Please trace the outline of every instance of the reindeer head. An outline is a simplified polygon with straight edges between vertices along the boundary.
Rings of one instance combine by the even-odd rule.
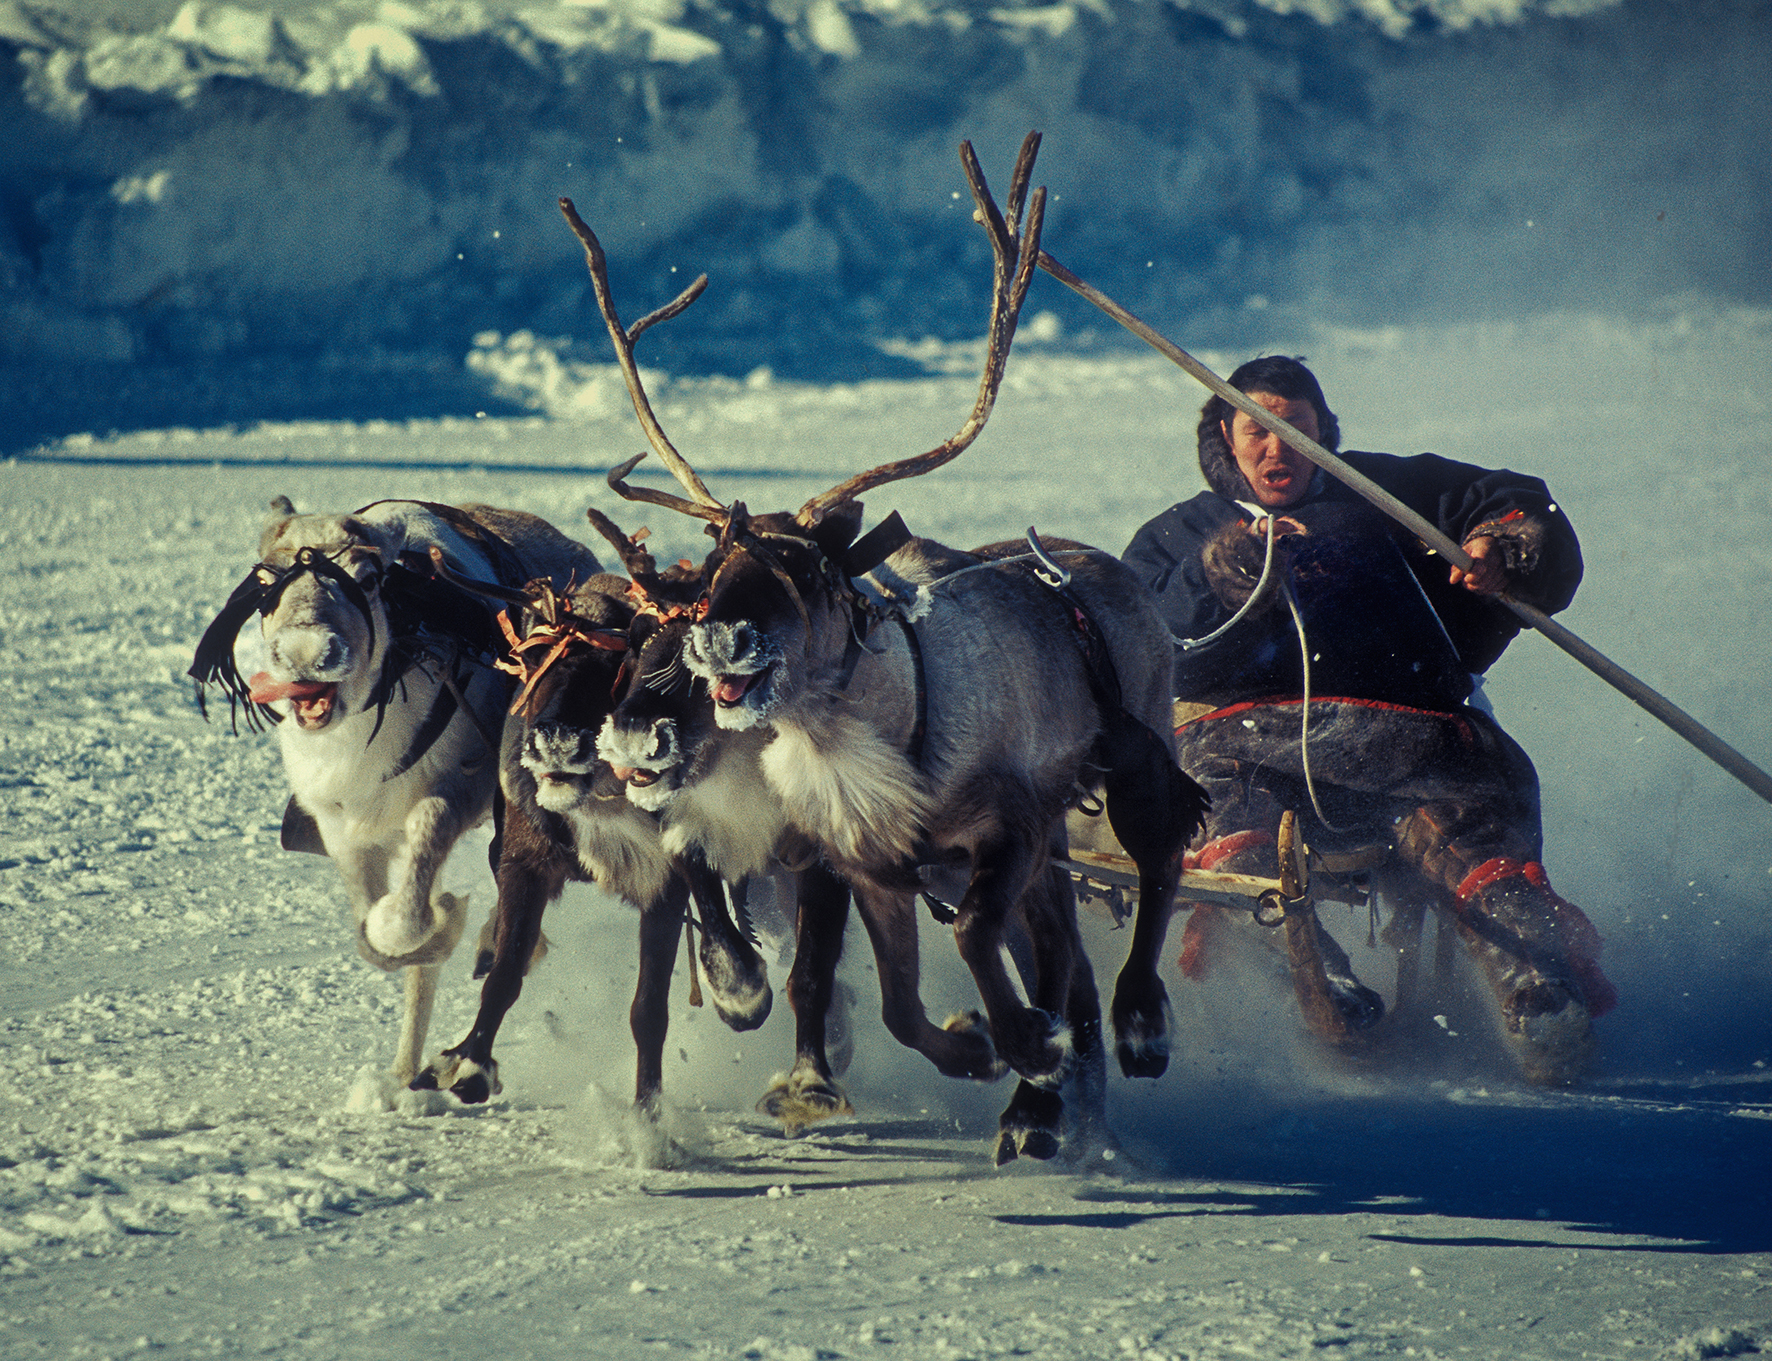
[[[521,730],[507,737],[507,760],[514,744],[516,759],[534,781],[538,806],[564,815],[602,798],[619,798],[622,792],[596,754],[596,735],[616,701],[628,653],[627,630],[633,616],[624,578],[603,573],[561,596],[544,581],[529,584],[526,602],[512,608],[517,617],[508,630],[513,639],[512,661],[502,664],[520,677],[522,684],[511,712],[522,719]]]
[[[685,560],[660,573],[652,556],[642,546],[648,532],[642,528],[630,538],[593,507],[586,516],[616,551],[633,580],[628,592],[636,611],[628,629],[630,651],[624,677],[625,689],[597,736],[597,753],[626,788],[627,799],[645,810],[662,813],[682,783],[693,755],[715,730],[707,689],[684,664],[684,644],[701,590],[701,572]]]
[[[740,502],[731,507],[716,547],[704,565],[706,589],[689,632],[684,656],[690,669],[707,682],[719,727],[738,730],[754,727],[792,706],[827,668],[831,651],[841,652],[851,621],[846,607],[852,597],[846,573],[837,565],[860,525],[862,504],[850,500],[809,529],[785,512],[751,518]]]
[[[278,497],[261,538],[256,580],[264,590],[262,632],[269,656],[269,670],[251,679],[250,698],[260,704],[288,700],[292,719],[303,731],[316,731],[369,707],[391,633],[380,592],[384,575],[402,548],[382,527],[350,514],[297,514],[287,498]]]

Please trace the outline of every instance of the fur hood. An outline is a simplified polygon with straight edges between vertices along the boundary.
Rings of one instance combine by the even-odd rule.
[[[1219,420],[1214,417],[1203,417],[1198,430],[1198,449],[1200,470],[1209,488],[1228,500],[1239,502],[1253,500],[1253,490],[1237,465],[1228,444],[1224,438]]]

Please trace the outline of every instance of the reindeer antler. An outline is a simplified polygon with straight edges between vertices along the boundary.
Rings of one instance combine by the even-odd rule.
[[[609,475],[610,486],[629,499],[663,505],[714,521],[722,517],[725,510],[665,435],[646,394],[634,356],[634,341],[651,326],[676,316],[696,300],[708,285],[707,275],[701,275],[674,300],[625,328],[618,317],[609,285],[605,252],[592,229],[582,220],[570,198],[561,197],[558,204],[572,231],[583,245],[599,309],[611,337],[637,415],[651,445],[692,499],[686,502],[662,492],[630,489],[621,480],[640,460],[640,455]]]
[[[985,364],[972,414],[952,437],[923,454],[890,463],[858,475],[808,501],[795,516],[799,524],[810,529],[834,508],[873,487],[933,471],[963,452],[982,430],[995,404],[1023,301],[1040,255],[1040,241],[1046,192],[1043,187],[1034,191],[1019,242],[1016,233],[1041,136],[1031,131],[1020,148],[1009,191],[1007,222],[993,199],[970,141],[963,141],[959,153],[975,203],[975,219],[984,225],[991,241],[994,259],[993,296]]]
[[[611,470],[606,476],[607,485],[626,500],[658,505],[717,524],[724,524],[730,508],[717,505],[707,505],[668,493],[659,489],[629,486],[625,479],[646,455],[642,452]]]

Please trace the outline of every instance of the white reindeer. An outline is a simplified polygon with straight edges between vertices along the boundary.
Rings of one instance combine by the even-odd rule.
[[[477,505],[454,507],[400,500],[378,502],[350,514],[298,514],[287,497],[277,497],[259,543],[260,559],[203,638],[191,673],[198,683],[217,682],[233,704],[244,700],[249,724],[279,719],[279,742],[292,795],[283,826],[284,847],[325,853],[337,863],[353,910],[359,953],[381,969],[405,971],[405,1004],[396,1057],[376,1096],[384,1106],[420,1067],[440,967],[460,941],[467,900],[435,888],[444,862],[458,839],[492,813],[497,790],[498,745],[511,685],[490,664],[502,649],[493,606],[432,573],[432,548],[460,575],[517,586],[539,576],[563,589],[601,570],[593,554],[532,514]],[[253,612],[260,613],[269,669],[243,681],[233,663],[233,640]]]

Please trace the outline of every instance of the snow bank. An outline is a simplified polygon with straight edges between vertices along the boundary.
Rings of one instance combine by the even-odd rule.
[[[619,296],[635,312],[706,270],[714,285],[690,317],[647,339],[648,359],[667,369],[832,377],[893,370],[874,340],[977,332],[988,268],[953,149],[971,136],[999,183],[1023,132],[1044,129],[1050,250],[1128,304],[1207,343],[1270,337],[1304,315],[1354,322],[1529,312],[1576,303],[1623,311],[1680,292],[1763,302],[1771,288],[1765,196],[1753,186],[1772,99],[1756,65],[1772,16],[1729,0],[1674,6],[1654,0],[1061,0],[780,0],[763,8],[716,0],[368,3],[137,6],[87,18],[29,0],[0,3],[0,170],[8,188],[0,236],[0,355],[18,370],[8,400],[34,432],[77,429],[66,407],[85,405],[88,429],[350,410],[472,408],[460,361],[484,329],[598,339],[581,258],[552,204],[570,194],[610,248]],[[1074,332],[1082,305],[1041,285]]]

